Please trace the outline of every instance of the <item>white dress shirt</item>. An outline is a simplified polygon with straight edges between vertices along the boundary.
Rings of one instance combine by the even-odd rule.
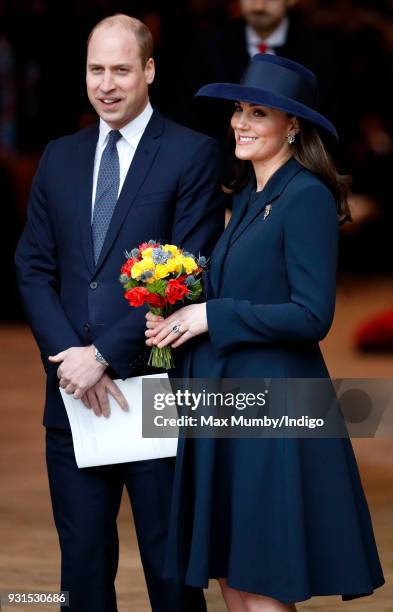
[[[260,52],[258,48],[259,43],[267,45],[267,49],[266,53],[275,54],[274,47],[278,47],[284,45],[286,41],[289,27],[289,20],[286,16],[281,22],[274,32],[265,39],[261,39],[252,27],[246,24],[246,39],[247,49],[250,56],[251,57]]]
[[[139,115],[129,123],[119,130],[122,137],[118,140],[116,144],[119,157],[120,172],[119,195],[120,193],[137,147],[145,129],[153,113],[154,112],[149,101],[147,105],[140,115]],[[109,132],[113,129],[105,122],[100,118],[99,132],[99,136],[96,149],[94,165],[92,203],[92,211],[93,213],[97,186],[97,181],[102,154],[107,144]]]

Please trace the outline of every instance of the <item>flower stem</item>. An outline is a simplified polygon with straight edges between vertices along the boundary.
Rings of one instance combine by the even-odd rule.
[[[154,346],[151,350],[149,358],[148,365],[157,368],[168,370],[174,368],[174,363],[173,359],[172,350],[170,346],[168,346],[161,348]]]

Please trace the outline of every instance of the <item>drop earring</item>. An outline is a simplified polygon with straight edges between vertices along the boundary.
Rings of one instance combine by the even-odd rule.
[[[290,145],[294,144],[295,140],[296,139],[295,134],[288,134],[287,137],[288,144]]]

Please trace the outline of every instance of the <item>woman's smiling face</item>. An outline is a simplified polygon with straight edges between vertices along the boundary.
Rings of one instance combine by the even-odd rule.
[[[244,102],[236,102],[234,112],[231,121],[231,126],[234,131],[236,145],[235,154],[237,158],[254,162],[261,162],[271,160],[285,153],[289,153],[289,147],[287,139],[288,134],[296,134],[298,130],[296,118],[289,115],[285,112],[261,105]]]

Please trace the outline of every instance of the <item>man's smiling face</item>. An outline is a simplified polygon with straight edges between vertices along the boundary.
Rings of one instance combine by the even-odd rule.
[[[145,66],[142,66],[139,46],[135,35],[121,26],[117,25],[111,27],[105,26],[98,28],[93,34],[89,43],[87,55],[86,80],[88,97],[99,116],[113,129],[120,129],[143,111],[148,101],[148,85],[154,80],[154,62],[152,58],[148,59]]]

